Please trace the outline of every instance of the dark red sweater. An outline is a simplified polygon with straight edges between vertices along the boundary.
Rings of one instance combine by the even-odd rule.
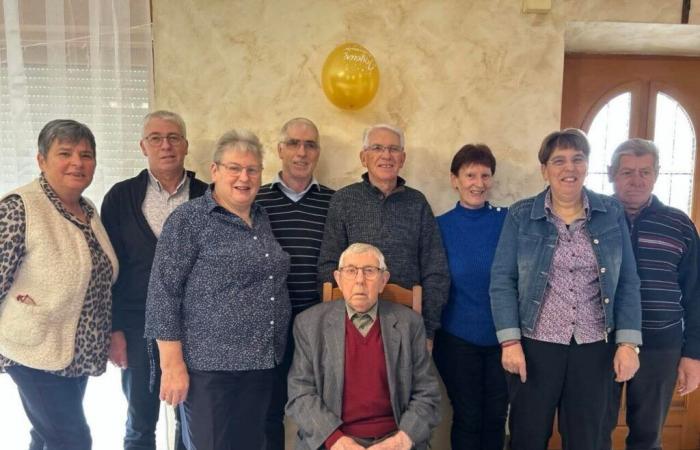
[[[366,337],[361,334],[346,315],[345,328],[345,349],[344,382],[342,409],[342,425],[324,442],[328,449],[343,435],[367,438],[380,437],[397,430],[397,425],[394,418],[389,389],[385,356],[381,332],[381,328],[378,315]]]

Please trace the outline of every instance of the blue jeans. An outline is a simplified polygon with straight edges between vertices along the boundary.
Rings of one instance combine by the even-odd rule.
[[[54,375],[44,371],[18,365],[9,367],[6,370],[17,386],[25,412],[32,426],[30,450],[90,450],[92,446],[92,440],[83,409],[83,399],[87,383],[87,376],[75,377],[67,377]]]
[[[127,344],[127,351],[128,367],[122,371],[122,388],[128,403],[126,430],[124,441],[124,450],[156,450],[155,436],[156,426],[159,417],[160,403],[159,395],[160,383],[160,372],[157,348],[154,344],[156,376],[155,384],[152,393],[149,389],[150,371],[148,352],[146,347],[147,341],[143,338],[144,330],[123,330]],[[181,436],[178,409],[176,409],[176,419],[175,450],[181,450],[185,448]]]

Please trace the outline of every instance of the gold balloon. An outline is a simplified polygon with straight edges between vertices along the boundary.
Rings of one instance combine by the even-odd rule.
[[[361,45],[353,43],[345,43],[335,48],[327,57],[322,70],[322,85],[325,94],[332,103],[342,109],[354,110],[362,107],[369,103],[375,95],[379,84],[379,71],[373,55]]]

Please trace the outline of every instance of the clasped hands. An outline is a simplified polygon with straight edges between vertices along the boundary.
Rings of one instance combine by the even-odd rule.
[[[414,444],[404,431],[398,431],[396,434],[382,441],[367,448],[357,443],[351,438],[347,436],[344,436],[337,440],[330,450],[410,450]]]

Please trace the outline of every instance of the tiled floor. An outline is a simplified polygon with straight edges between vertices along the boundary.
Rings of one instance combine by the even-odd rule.
[[[124,425],[126,416],[126,402],[121,390],[119,370],[109,366],[107,372],[99,377],[91,377],[88,383],[84,405],[91,431],[94,450],[121,450],[123,446]],[[23,410],[15,385],[7,374],[0,374],[0,425],[1,430],[0,437],[0,448],[4,450],[27,450],[29,443],[29,433],[30,425]],[[158,424],[157,435],[158,449],[167,449],[165,426],[165,422],[161,419]],[[163,406],[161,412],[161,418],[165,415]]]

